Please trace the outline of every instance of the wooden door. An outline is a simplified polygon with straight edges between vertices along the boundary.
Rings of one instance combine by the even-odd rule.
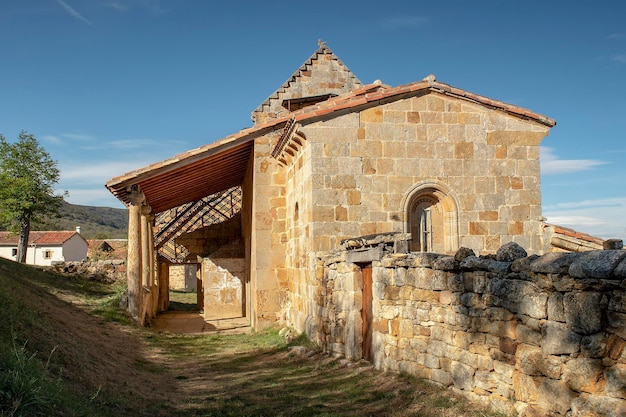
[[[372,312],[372,268],[371,265],[363,267],[361,271],[363,284],[362,289],[362,309],[361,313],[363,325],[362,326],[362,337],[363,343],[362,348],[363,354],[363,358],[369,361],[372,361],[372,319],[373,321]]]

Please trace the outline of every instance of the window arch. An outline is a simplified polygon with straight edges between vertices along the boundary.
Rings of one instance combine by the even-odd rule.
[[[452,253],[458,249],[459,234],[458,229],[458,205],[446,186],[437,182],[429,181],[416,184],[408,191],[403,200],[404,207],[404,231],[412,235],[410,250],[420,252]]]

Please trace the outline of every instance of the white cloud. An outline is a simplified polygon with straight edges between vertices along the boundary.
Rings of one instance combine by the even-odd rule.
[[[579,231],[604,238],[620,238],[626,241],[626,218],[624,215],[626,212],[626,197],[612,198],[561,203],[552,205],[544,206],[543,210],[543,214],[549,224],[550,223],[572,228]]]
[[[94,162],[90,163],[86,162],[82,164],[77,164],[72,161],[67,161],[60,167],[61,175],[60,184],[69,183],[73,185],[80,184],[91,184],[95,183],[103,186],[105,182],[114,177],[132,171],[150,164],[151,163],[134,159],[129,161],[109,161],[101,163]]]
[[[92,25],[92,22],[84,17],[69,5],[65,2],[62,0],[57,0],[58,3],[73,17],[77,19],[82,21],[87,24]]]
[[[554,153],[553,148],[541,146],[541,156],[540,160],[541,166],[541,173],[545,175],[571,173],[588,170],[596,166],[607,164],[605,161],[588,159],[570,160],[559,159]]]

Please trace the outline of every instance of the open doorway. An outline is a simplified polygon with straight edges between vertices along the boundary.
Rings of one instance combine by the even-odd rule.
[[[199,264],[193,263],[188,264],[174,265],[170,266],[169,310],[180,311],[201,311],[203,306],[202,295],[202,282],[199,276],[200,272]]]

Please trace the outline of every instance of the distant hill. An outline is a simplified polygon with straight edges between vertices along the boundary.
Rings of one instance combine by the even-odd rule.
[[[41,224],[33,225],[33,230],[74,230],[80,225],[82,236],[87,239],[104,239],[127,238],[128,220],[128,211],[125,209],[120,209],[105,207],[74,205],[64,201],[59,211],[60,218],[52,218],[45,224]]]

